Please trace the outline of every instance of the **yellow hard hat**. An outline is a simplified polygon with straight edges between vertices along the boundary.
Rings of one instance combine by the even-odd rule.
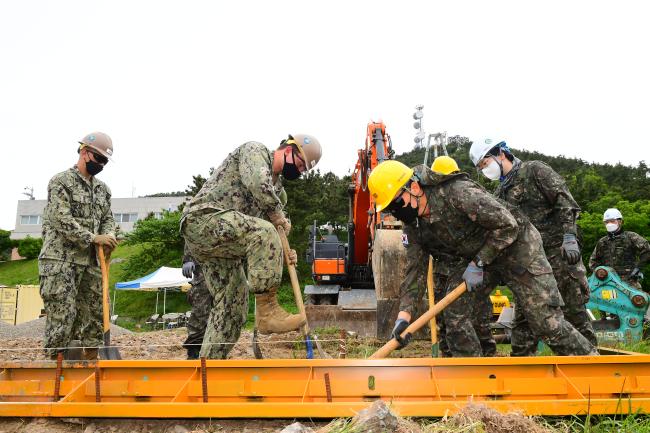
[[[434,161],[430,169],[435,172],[440,174],[447,175],[451,173],[460,171],[459,167],[454,159],[446,155],[442,155],[437,157]]]
[[[384,210],[391,202],[399,191],[410,179],[413,175],[414,171],[403,163],[393,160],[389,160],[381,163],[373,169],[368,179],[368,187],[376,205],[377,212]]]

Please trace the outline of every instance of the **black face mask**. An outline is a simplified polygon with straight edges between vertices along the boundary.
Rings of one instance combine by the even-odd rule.
[[[405,202],[401,196],[393,202],[385,209],[389,212],[396,218],[406,224],[410,224],[416,221],[418,214],[418,209],[411,206],[410,205],[404,206]]]
[[[101,172],[103,170],[104,166],[90,159],[85,163],[86,165],[86,169],[88,173],[92,176],[94,176]]]
[[[298,169],[295,163],[291,163],[287,162],[286,157],[286,153],[284,156],[284,163],[282,171],[282,174],[284,178],[290,181],[298,179],[302,173]],[[294,157],[295,159],[295,154]]]

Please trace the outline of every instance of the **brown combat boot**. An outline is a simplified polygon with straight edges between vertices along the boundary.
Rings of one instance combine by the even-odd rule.
[[[277,288],[274,288],[265,293],[256,295],[256,305],[257,309],[255,317],[257,328],[261,334],[281,333],[298,330],[305,322],[300,314],[290,314],[286,311],[278,304],[276,295],[277,293]]]

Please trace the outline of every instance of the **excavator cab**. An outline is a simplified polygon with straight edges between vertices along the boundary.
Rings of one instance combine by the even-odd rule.
[[[308,248],[306,254],[306,261],[312,265],[312,277],[316,283],[324,285],[331,284],[345,284],[347,280],[347,274],[346,259],[348,252],[348,246],[346,242],[341,242],[336,234],[330,229],[327,234],[323,234],[317,225],[315,220],[309,231],[309,237]]]

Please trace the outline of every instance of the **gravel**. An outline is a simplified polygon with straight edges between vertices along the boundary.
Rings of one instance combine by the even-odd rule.
[[[45,317],[44,317],[16,325],[10,325],[4,322],[0,321],[0,338],[5,339],[30,338],[38,339],[43,337],[45,326]],[[111,335],[116,335],[130,334],[133,332],[116,325],[111,325]]]

